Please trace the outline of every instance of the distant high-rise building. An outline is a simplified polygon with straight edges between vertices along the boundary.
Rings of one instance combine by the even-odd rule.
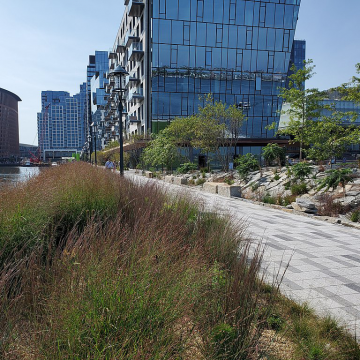
[[[86,118],[85,114],[86,86],[82,83],[80,93],[72,97],[69,93],[64,91],[42,91],[41,96],[41,103],[42,109],[38,116],[38,132],[39,152],[42,160],[54,159],[58,159],[62,157],[68,157],[81,151],[85,142],[84,133],[86,126],[83,124]]]
[[[87,135],[90,135],[93,142],[92,147],[95,147],[94,136],[98,136],[98,141],[96,141],[96,145],[97,149],[101,149],[110,138],[110,129],[105,126],[105,112],[104,108],[107,103],[105,89],[105,87],[108,82],[106,75],[109,70],[108,51],[95,51],[95,55],[89,55],[89,63],[87,67],[87,73],[86,94],[87,98],[86,102],[87,106],[87,127],[88,125]],[[93,134],[91,126],[94,122],[98,131],[97,134]]]
[[[14,157],[20,156],[19,141],[19,135],[18,112],[18,102],[22,100],[15,94],[7,90],[0,88],[0,158],[4,159]]]
[[[109,55],[111,67],[119,64],[125,68],[129,74],[126,80],[127,90],[125,96],[128,116],[123,118],[125,132],[132,134],[142,134],[149,131],[157,132],[165,127],[174,117],[185,117],[195,113],[203,101],[198,98],[211,92],[215,100],[221,100],[229,105],[235,104],[243,110],[248,119],[244,125],[241,136],[249,142],[260,143],[259,139],[272,139],[275,135],[273,130],[268,130],[266,126],[279,121],[279,114],[282,104],[278,96],[280,87],[285,86],[294,42],[295,31],[300,4],[300,0],[227,0],[155,0],[151,2],[143,0],[125,0],[126,7],[112,51]]]

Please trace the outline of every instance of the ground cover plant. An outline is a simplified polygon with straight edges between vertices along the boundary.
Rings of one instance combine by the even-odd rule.
[[[252,248],[244,233],[244,224],[235,223],[229,218],[204,211],[201,205],[182,197],[171,197],[150,183],[142,186],[110,172],[80,163],[50,169],[41,176],[2,194],[1,209],[8,205],[8,211],[1,212],[0,327],[0,358],[9,359],[259,359],[286,359],[272,347],[278,336],[290,338],[292,359],[312,359],[317,353],[326,354],[326,359],[355,359],[355,343],[339,331],[330,339],[328,330],[321,336],[318,318],[310,314],[303,315],[296,305],[280,297],[276,288],[263,284],[260,271],[262,253],[260,248]],[[311,322],[315,334],[310,344],[301,338],[306,332],[298,320],[300,313],[302,320]]]

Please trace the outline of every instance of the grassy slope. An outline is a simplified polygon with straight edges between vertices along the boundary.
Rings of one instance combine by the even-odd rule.
[[[248,260],[249,244],[238,230],[244,228],[244,224],[232,224],[230,220],[202,211],[200,206],[185,199],[171,199],[154,186],[139,186],[108,172],[80,163],[50,169],[26,184],[2,194],[0,201],[0,293],[0,357],[8,359],[257,359],[267,355],[269,359],[293,358],[298,359],[356,359],[356,346],[331,320],[320,320],[297,305],[279,297],[276,290],[264,285],[258,277],[261,255],[260,249]],[[276,338],[285,338],[291,343],[291,351],[283,355],[269,344],[282,342]]]

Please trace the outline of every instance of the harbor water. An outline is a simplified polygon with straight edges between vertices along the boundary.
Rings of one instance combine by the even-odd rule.
[[[37,167],[25,167],[17,166],[11,167],[13,166],[0,166],[0,192],[5,185],[11,184],[15,185],[17,183],[26,181],[30,178],[39,174],[45,168]]]

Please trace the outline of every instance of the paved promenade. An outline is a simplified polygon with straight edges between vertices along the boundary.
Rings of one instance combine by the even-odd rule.
[[[330,314],[353,331],[360,325],[360,230],[326,222],[257,205],[233,198],[228,198],[203,192],[187,187],[186,188],[157,181],[160,186],[164,186],[172,191],[179,191],[196,197],[205,204],[206,208],[229,212],[237,219],[247,220],[249,236],[256,240],[261,240],[266,244],[264,262],[270,280],[287,265],[290,259],[290,265],[286,272],[281,285],[281,292],[294,300],[301,302],[306,302],[321,315]],[[150,180],[136,175],[138,181]]]

